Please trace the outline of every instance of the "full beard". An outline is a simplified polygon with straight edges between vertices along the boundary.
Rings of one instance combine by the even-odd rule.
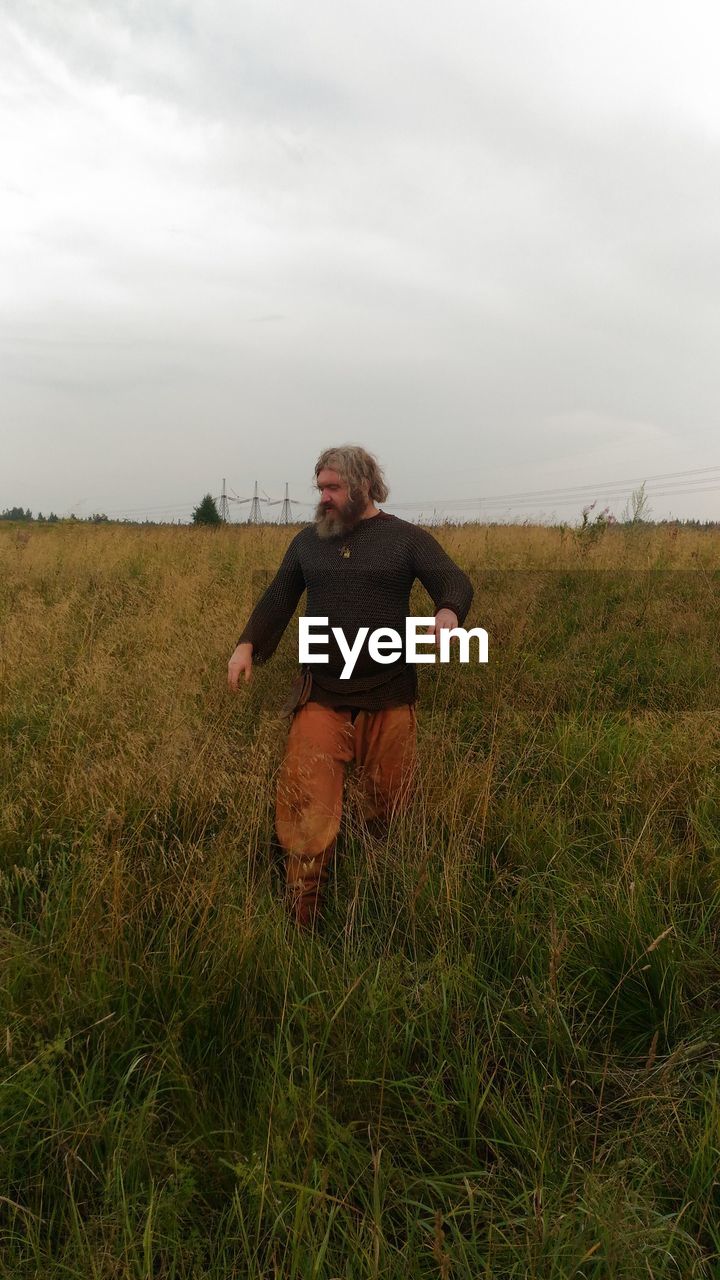
[[[349,498],[342,508],[327,508],[319,503],[315,512],[315,526],[319,537],[325,539],[344,536],[351,532],[359,522],[366,505],[366,499],[362,493],[354,497]]]

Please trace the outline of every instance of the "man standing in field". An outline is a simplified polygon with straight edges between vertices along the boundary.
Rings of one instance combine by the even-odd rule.
[[[417,577],[435,602],[435,623],[429,630],[438,638],[442,629],[458,627],[465,619],[474,593],[469,579],[427,531],[378,509],[375,503],[385,501],[389,492],[376,459],[360,446],[347,446],[326,450],[317,461],[315,475],[319,498],[314,521],[294,537],[274,578],[255,607],[228,663],[228,685],[236,692],[240,675],[250,681],[253,662],[264,663],[272,656],[306,589],[308,617],[328,619],[327,661],[305,664],[277,785],[275,823],[277,836],[284,852],[289,904],[297,924],[312,925],[321,909],[341,818],[345,766],[353,761],[357,769],[364,816],[377,829],[405,807],[412,793],[416,763],[416,715],[417,679],[415,666],[399,654],[390,662],[375,662],[365,642],[350,678],[340,678],[346,662],[330,628],[341,628],[348,646],[354,644],[359,628],[391,628],[404,636],[412,585]]]

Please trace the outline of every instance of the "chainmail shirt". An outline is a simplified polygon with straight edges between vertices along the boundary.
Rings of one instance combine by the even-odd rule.
[[[430,533],[415,525],[383,511],[376,516],[361,519],[349,534],[320,538],[314,525],[306,526],[292,539],[276,575],[256,605],[237,643],[253,643],[253,661],[262,664],[272,656],[306,589],[306,616],[328,618],[327,627],[318,628],[316,634],[328,633],[328,643],[316,645],[316,651],[329,655],[328,663],[310,662],[305,667],[313,673],[310,699],[327,706],[375,710],[415,702],[418,693],[415,664],[406,662],[402,651],[389,664],[379,664],[370,656],[366,637],[350,678],[340,679],[345,660],[330,628],[341,627],[347,644],[352,647],[360,627],[395,629],[405,644],[405,622],[410,613],[410,594],[415,578],[427,589],[437,612],[442,608],[452,609],[462,626],[474,595],[471,582]],[[433,646],[421,646],[419,653],[434,653]]]

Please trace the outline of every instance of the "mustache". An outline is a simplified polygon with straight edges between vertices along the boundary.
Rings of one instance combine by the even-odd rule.
[[[318,503],[315,513],[315,521],[317,531],[321,537],[329,537],[347,534],[355,526],[361,515],[365,505],[364,495],[358,495],[339,506],[333,503]]]
[[[336,511],[340,514],[340,509],[331,504],[318,504],[316,511],[320,515]]]

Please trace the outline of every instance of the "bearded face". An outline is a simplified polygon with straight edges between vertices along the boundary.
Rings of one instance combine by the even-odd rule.
[[[347,535],[358,524],[367,505],[367,500],[363,492],[353,495],[346,492],[344,497],[339,493],[331,498],[324,498],[318,503],[315,513],[315,524],[318,536],[325,539]]]

